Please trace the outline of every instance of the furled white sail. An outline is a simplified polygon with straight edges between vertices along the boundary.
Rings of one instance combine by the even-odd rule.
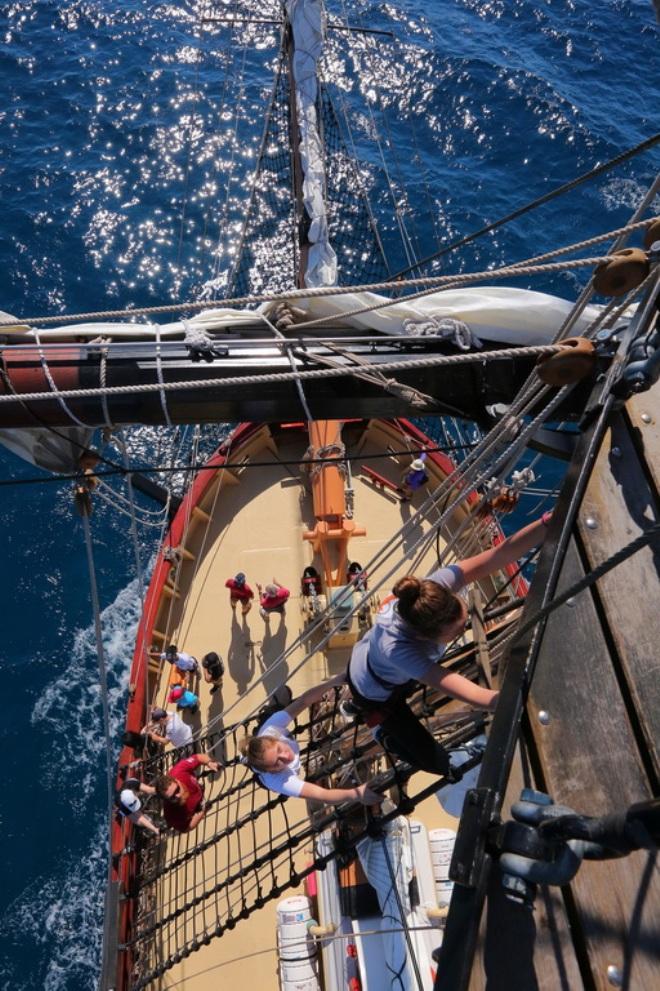
[[[300,143],[299,149],[303,175],[303,203],[311,222],[308,233],[310,245],[304,283],[309,287],[335,285],[337,277],[337,258],[329,242],[327,218],[324,198],[325,182],[324,155],[317,122],[317,95],[318,91],[317,64],[322,53],[325,15],[321,0],[287,0],[286,9],[292,28],[294,44],[293,69]]]
[[[450,319],[464,324],[476,339],[520,346],[545,344],[554,337],[573,308],[572,303],[559,297],[530,290],[497,286],[487,286],[440,291],[410,302],[404,298],[380,309],[374,307],[389,301],[384,297],[366,291],[305,299],[293,296],[289,302],[309,320],[320,318],[359,330],[394,335],[432,335],[441,322]],[[276,302],[263,303],[255,310],[238,310],[227,307],[209,309],[188,320],[157,326],[131,323],[102,323],[69,325],[55,330],[41,330],[40,335],[43,340],[69,339],[73,335],[80,338],[102,336],[134,339],[183,338],[191,325],[212,333],[254,324],[261,314],[268,315],[287,298],[283,297]],[[582,334],[601,312],[602,307],[590,305],[585,308],[572,326],[572,334]],[[368,307],[368,311],[348,317],[349,311]],[[272,333],[264,321],[264,338]]]

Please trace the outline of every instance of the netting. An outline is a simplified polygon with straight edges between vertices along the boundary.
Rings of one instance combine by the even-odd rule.
[[[266,121],[248,208],[235,260],[227,280],[226,297],[280,291],[295,286],[299,260],[298,231],[293,205],[292,187],[293,183],[289,104],[291,93],[285,52],[282,48]],[[326,178],[326,205],[330,241],[338,257],[338,281],[343,285],[358,284],[388,278],[389,270],[365,189],[366,176],[361,174],[343,139],[337,114],[328,90],[320,86],[320,134],[325,150]]]
[[[297,251],[294,236],[291,151],[289,137],[289,77],[285,65],[285,52],[282,46],[279,57],[275,80],[267,113],[261,146],[247,210],[234,263],[228,276],[225,297],[283,290],[294,285],[297,259]]]
[[[343,285],[354,285],[389,278],[390,272],[366,190],[367,172],[359,168],[355,160],[349,153],[341,132],[338,116],[328,89],[324,85],[321,89],[321,132],[326,154],[326,203],[330,240],[338,259],[338,282]]]
[[[215,938],[222,936],[263,906],[299,884],[303,877],[315,870],[323,870],[332,858],[350,856],[354,844],[374,830],[366,808],[351,802],[334,807],[288,799],[264,789],[256,775],[240,761],[238,742],[255,724],[254,719],[201,738],[198,748],[222,763],[217,775],[205,775],[206,816],[192,833],[168,833],[167,844],[139,833],[137,882],[131,893],[135,905],[134,922],[128,941],[121,949],[131,958],[131,991],[138,991]],[[438,789],[443,780],[435,778],[431,787],[407,799],[403,787],[413,773],[412,767],[384,752],[362,720],[347,720],[338,708],[342,690],[333,690],[312,712],[308,722],[296,722],[292,733],[298,740],[306,780],[332,787],[349,787],[369,779],[381,791],[396,785],[393,795],[407,803],[406,811]],[[465,710],[458,711],[446,696],[425,688],[408,701],[412,709],[426,724],[428,729],[449,748],[463,744],[482,730],[483,715]],[[184,749],[143,759],[144,781],[151,781],[187,754]],[[474,648],[460,649],[448,663],[449,668],[474,679],[478,671]],[[315,837],[329,829],[333,832],[332,851],[321,856],[314,844]],[[401,810],[400,804],[381,821],[396,817]],[[496,662],[500,648],[493,642],[493,658]],[[351,839],[347,843],[344,827],[350,824]]]

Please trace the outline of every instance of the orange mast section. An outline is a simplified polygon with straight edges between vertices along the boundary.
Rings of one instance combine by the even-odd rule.
[[[342,422],[337,420],[309,421],[308,428],[310,443],[308,454],[311,459],[323,459],[323,463],[312,464],[310,472],[314,514],[317,521],[314,530],[304,532],[303,539],[310,541],[315,552],[319,554],[322,562],[326,587],[337,587],[345,584],[348,564],[348,542],[352,536],[366,536],[366,529],[357,526],[353,520],[346,517],[344,446],[341,439]]]

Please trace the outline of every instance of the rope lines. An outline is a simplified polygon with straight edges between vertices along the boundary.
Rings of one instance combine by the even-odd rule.
[[[321,296],[338,296],[358,292],[376,292],[392,290],[399,294],[419,286],[431,286],[444,287],[488,280],[500,276],[538,274],[561,271],[580,266],[595,266],[604,260],[602,256],[565,262],[558,266],[532,266],[532,270],[528,272],[526,260],[498,268],[460,275],[428,276],[412,279],[383,281],[354,285],[313,288],[292,289],[219,299],[193,300],[181,303],[150,307],[97,311],[84,313],[0,319],[0,327],[37,324],[41,326],[75,320],[102,320],[118,317],[134,318],[139,316],[209,309],[217,306],[230,307],[258,305],[265,302],[290,301],[296,299],[309,299]],[[588,245],[605,241],[614,236],[620,237],[644,229],[652,223],[655,218],[651,217],[644,220],[637,220],[623,227],[588,240],[584,244]],[[563,253],[581,250],[584,242],[576,242],[573,246],[557,249]],[[543,257],[554,257],[558,252],[547,252]]]
[[[447,245],[422,259],[414,265],[397,273],[398,276],[402,276],[413,270],[421,267],[487,234],[571,190],[584,182],[616,167],[631,158],[655,146],[660,140],[660,132],[652,136],[600,165],[532,201],[494,222],[485,226],[474,232]]]
[[[245,729],[245,722],[229,728],[224,732],[225,760],[216,782],[206,777],[209,806],[206,816],[194,834],[184,834],[166,861],[158,856],[159,842],[140,836],[141,883],[134,895],[140,906],[152,905],[158,891],[158,914],[139,911],[139,924],[129,944],[136,962],[133,991],[137,991],[214,937],[224,934],[267,902],[280,897],[314,869],[321,869],[342,852],[339,847],[307,864],[305,850],[314,838],[334,823],[351,820],[363,837],[370,833],[363,809],[350,803],[318,812],[311,823],[302,805],[264,791],[251,772],[237,759],[237,738]],[[370,773],[377,773],[379,791],[408,778],[412,770],[405,764],[380,771],[380,751],[366,726],[346,724],[337,707],[338,690],[330,698],[313,713],[308,723],[296,725],[295,733],[308,739],[306,746],[301,740],[301,757],[310,769],[307,780],[324,781],[349,758],[364,762]],[[439,710],[438,733],[446,745],[457,746],[475,735],[474,713],[464,724],[446,723],[452,714],[441,715],[448,701],[437,694],[431,701],[425,699],[430,727]],[[144,763],[148,778],[171,766],[181,754],[169,752]],[[155,967],[150,947],[156,939],[166,942],[167,953]],[[211,753],[219,747],[217,734],[201,739],[202,749]],[[473,670],[474,664],[469,652],[454,662],[463,670]],[[438,780],[431,787],[412,799],[414,803],[438,788]],[[382,818],[384,823],[396,817],[396,811]],[[414,704],[421,705],[421,694]]]

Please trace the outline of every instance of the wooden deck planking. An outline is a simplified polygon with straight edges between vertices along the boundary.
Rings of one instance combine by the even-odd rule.
[[[658,652],[658,606],[660,599],[660,538],[653,547],[648,546],[607,574],[598,582],[597,593],[607,618],[608,631],[617,653],[635,714],[634,719],[639,723],[647,751],[654,768],[656,779],[660,779],[660,656]],[[640,463],[627,425],[622,415],[617,413],[600,452],[579,516],[579,533],[590,568],[594,568],[638,536],[659,518],[657,496],[649,484],[644,465]]]
[[[468,991],[573,991],[581,987],[582,981],[562,892],[558,888],[540,886],[533,910],[507,899],[502,888],[499,870],[495,867],[489,881],[486,905],[481,922],[478,952],[475,957]],[[525,781],[519,749],[515,757],[503,804],[502,813],[504,819],[510,818],[511,804],[519,799]],[[540,782],[532,782],[532,787],[541,787]]]
[[[554,799],[586,814],[600,815],[620,809],[650,796],[650,788],[620,690],[607,640],[590,591],[584,591],[571,605],[565,605],[549,618],[530,697],[530,718],[547,789]],[[582,947],[590,965],[594,987],[610,988],[607,969],[612,965],[628,976],[626,987],[647,991],[657,988],[660,975],[658,952],[660,945],[660,886],[651,887],[644,881],[648,868],[648,854],[641,852],[620,860],[583,863],[570,887],[578,924],[574,929],[576,944]],[[558,588],[559,593],[585,575],[574,540],[566,556]],[[624,613],[635,626],[635,602],[632,597]],[[538,719],[540,709],[549,713],[549,723],[543,726]]]

